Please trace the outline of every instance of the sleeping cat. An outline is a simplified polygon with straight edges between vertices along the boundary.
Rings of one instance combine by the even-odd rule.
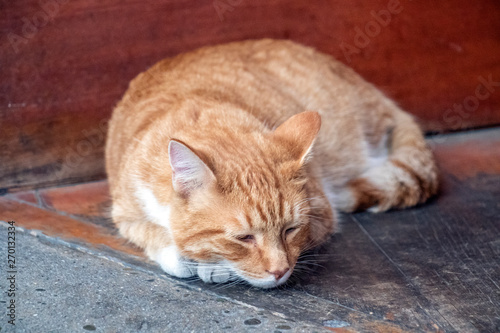
[[[122,235],[139,246],[169,274],[181,278],[196,276],[207,282],[245,281],[256,287],[272,288],[287,282],[301,253],[324,242],[337,228],[337,210],[348,212],[367,209],[375,212],[408,207],[424,202],[437,191],[437,172],[433,158],[418,127],[411,117],[350,69],[326,55],[289,41],[264,39],[203,48],[162,61],[134,79],[122,100],[114,110],[110,124],[106,150],[106,164],[113,204],[112,217]]]

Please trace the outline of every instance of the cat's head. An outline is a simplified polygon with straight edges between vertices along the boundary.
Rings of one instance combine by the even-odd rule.
[[[175,193],[175,203],[172,208],[171,225],[172,235],[183,256],[201,262],[215,263],[229,268],[233,274],[257,287],[270,288],[283,284],[290,276],[301,253],[327,234],[333,221],[313,221],[315,215],[311,206],[313,200],[317,209],[318,197],[322,204],[326,201],[320,189],[312,187],[305,167],[314,141],[320,128],[320,116],[314,112],[305,112],[292,117],[272,132],[263,136],[255,149],[240,149],[254,156],[234,156],[223,163],[207,157],[207,152],[196,152],[185,144],[172,140],[169,145],[169,157],[172,170],[172,182]],[[330,206],[326,203],[324,216],[318,218],[333,219]]]

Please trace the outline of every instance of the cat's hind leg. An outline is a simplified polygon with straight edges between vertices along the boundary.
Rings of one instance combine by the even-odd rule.
[[[428,147],[419,128],[410,116],[401,112],[396,114],[396,125],[390,135],[388,149],[388,155],[386,159],[367,168],[362,174],[348,182],[345,187],[336,192],[337,206],[340,210],[348,212],[367,209],[373,212],[381,212],[393,208],[406,208],[422,203],[437,192],[438,186],[438,175],[432,152]]]

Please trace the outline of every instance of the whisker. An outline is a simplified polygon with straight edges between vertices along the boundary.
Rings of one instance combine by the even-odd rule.
[[[239,278],[236,280],[235,280],[225,283],[218,284],[214,289],[219,290],[223,289],[227,289],[233,287],[237,285],[244,284],[245,282],[245,281]]]

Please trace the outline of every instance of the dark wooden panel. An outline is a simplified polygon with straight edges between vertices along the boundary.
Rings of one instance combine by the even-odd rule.
[[[54,0],[22,0],[0,2],[0,63],[1,68],[0,83],[0,188],[12,189],[101,178],[105,175],[102,160],[105,127],[98,124],[108,118],[113,106],[123,93],[130,79],[160,59],[204,45],[243,39],[264,37],[289,38],[318,48],[349,64],[419,118],[427,130],[454,130],[500,123],[500,87],[495,83],[500,81],[500,5],[496,0],[466,1],[442,1],[432,4],[406,0],[333,1],[311,2],[299,0],[286,1],[204,0],[151,1],[113,0],[107,2]],[[479,89],[482,81],[479,76],[494,83]]]

